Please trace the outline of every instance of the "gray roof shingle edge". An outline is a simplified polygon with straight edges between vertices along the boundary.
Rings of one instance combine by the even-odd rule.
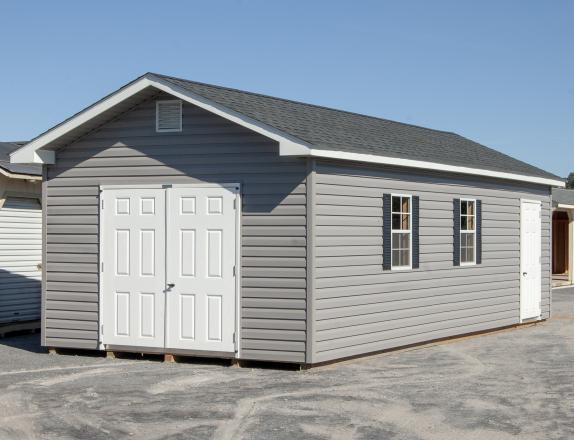
[[[574,205],[574,189],[564,189],[554,188],[552,191],[552,199],[553,201],[561,204]]]
[[[191,81],[159,74],[149,73],[154,76],[277,129],[313,145],[313,148],[375,155],[480,169],[560,180],[560,177],[468,139],[455,133],[431,129],[370,116],[229,88]]]
[[[14,174],[18,174],[40,176],[42,175],[42,165],[18,164],[11,163],[9,154],[19,148],[26,144],[26,142],[17,141],[13,142],[0,142],[0,168]]]

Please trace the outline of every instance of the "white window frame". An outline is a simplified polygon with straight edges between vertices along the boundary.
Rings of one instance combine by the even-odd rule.
[[[391,270],[397,271],[412,270],[412,218],[413,213],[412,200],[412,194],[391,194],[391,207],[390,205],[391,218]],[[394,230],[392,224],[393,210],[393,197],[409,198],[409,230]],[[401,233],[409,233],[409,264],[404,266],[394,266],[393,255],[393,238],[394,234],[398,234]]]
[[[156,133],[177,132],[182,132],[182,124],[183,114],[182,101],[174,99],[175,100],[160,100],[156,101],[156,107],[155,105],[156,113]],[[161,104],[169,103],[173,103],[176,102],[179,104],[179,127],[176,129],[159,129],[159,108]]]
[[[459,208],[459,222],[460,226],[459,235],[459,241],[460,245],[459,248],[459,252],[460,266],[472,266],[476,265],[476,252],[477,230],[477,206],[476,199],[465,198],[461,198]],[[467,230],[462,230],[462,202],[474,202],[474,230],[471,231]],[[472,232],[473,236],[473,262],[462,262],[462,233],[470,233]]]

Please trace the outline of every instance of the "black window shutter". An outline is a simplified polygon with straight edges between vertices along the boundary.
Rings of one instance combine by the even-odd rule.
[[[391,203],[391,194],[384,194],[383,197],[383,270],[391,270]]]
[[[454,244],[453,249],[453,266],[460,266],[460,226],[461,228],[460,219],[460,199],[453,199],[453,218],[454,222],[453,241]]]
[[[476,264],[481,264],[482,260],[482,205],[481,200],[477,200],[476,203]]]
[[[412,199],[412,268],[414,269],[419,268],[419,196],[413,196]]]

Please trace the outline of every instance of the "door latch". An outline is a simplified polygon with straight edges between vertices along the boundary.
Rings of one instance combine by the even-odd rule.
[[[167,289],[170,290],[174,287],[175,287],[175,284],[173,283],[168,283],[167,285]]]

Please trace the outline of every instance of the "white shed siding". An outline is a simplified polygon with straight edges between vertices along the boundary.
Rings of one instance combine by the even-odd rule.
[[[41,262],[42,230],[41,206],[38,199],[29,198],[7,197],[0,211],[0,324],[17,321],[39,320],[40,316],[41,271],[37,266]]]

